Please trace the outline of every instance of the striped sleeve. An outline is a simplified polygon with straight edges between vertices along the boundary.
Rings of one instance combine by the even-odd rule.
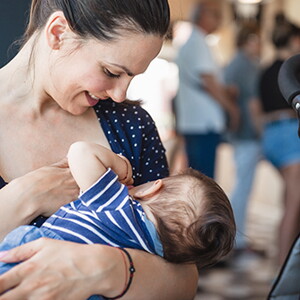
[[[79,200],[87,207],[91,210],[97,213],[107,210],[116,210],[120,209],[127,203],[129,198],[128,193],[127,187],[119,182],[118,181],[118,176],[109,168],[104,175],[100,177],[98,181],[82,194],[80,195]]]
[[[81,197],[72,203],[62,207],[42,225],[52,230],[66,240],[81,243],[99,243],[116,247],[124,247],[141,249],[155,254],[155,250],[152,239],[145,227],[142,215],[135,209],[136,201],[129,196],[127,187],[117,181],[117,176],[112,170],[108,170],[96,183],[80,196]]]

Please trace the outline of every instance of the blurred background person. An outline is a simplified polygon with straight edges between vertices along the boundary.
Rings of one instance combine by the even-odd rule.
[[[243,24],[238,31],[236,41],[237,51],[233,58],[226,67],[224,73],[225,83],[227,84],[229,93],[232,100],[237,103],[240,111],[240,125],[236,131],[229,131],[227,135],[227,139],[232,146],[234,155],[235,177],[233,190],[230,198],[233,209],[237,227],[237,232],[235,250],[235,254],[241,254],[246,251],[249,251],[249,242],[246,237],[246,224],[248,200],[251,193],[256,167],[261,157],[261,147],[258,133],[252,119],[250,111],[250,104],[252,100],[257,99],[258,94],[259,62],[261,46],[260,39],[259,28],[257,24],[251,22]]]
[[[300,177],[300,143],[297,135],[298,125],[298,121],[295,113],[282,96],[277,83],[279,70],[284,60],[295,54],[300,52],[300,29],[285,19],[284,15],[280,14],[276,16],[275,24],[272,35],[272,40],[276,50],[276,57],[273,63],[264,70],[261,77],[259,85],[262,114],[264,124],[262,132],[263,151],[265,156],[275,167],[280,173],[282,177],[284,185],[283,207],[283,213],[279,230],[278,243],[278,250],[279,264],[282,265],[289,251],[293,242],[300,230],[300,187],[299,183]]]
[[[222,84],[220,78],[220,69],[206,40],[206,36],[216,30],[221,25],[222,17],[222,2],[215,0],[205,0],[194,5],[190,20],[193,26],[190,36],[184,44],[179,48],[175,60],[179,69],[179,86],[178,93],[175,100],[177,127],[178,132],[184,137],[186,152],[189,166],[202,172],[208,176],[214,178],[216,151],[221,139],[221,135],[225,128],[225,115],[224,110],[226,110],[230,119],[230,126],[235,130],[238,125],[238,110],[235,104],[227,98]]]

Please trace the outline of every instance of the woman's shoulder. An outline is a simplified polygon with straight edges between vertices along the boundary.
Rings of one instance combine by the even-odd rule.
[[[124,102],[120,103],[115,102],[110,99],[106,100],[100,101],[94,108],[98,117],[105,117],[105,119],[118,120],[122,120],[125,124],[134,122],[137,123],[144,123],[153,122],[152,118],[148,112],[142,107],[142,101],[138,101],[126,100]]]
[[[94,107],[96,113],[103,129],[111,143],[118,143],[118,141],[123,141],[131,145],[137,145],[142,148],[142,144],[147,143],[149,139],[157,140],[158,132],[154,121],[150,115],[141,105],[141,101],[133,101],[127,100],[121,103],[117,103],[111,100],[99,101],[98,105]]]
[[[113,106],[118,108],[119,110],[124,111],[133,111],[131,112],[137,111],[142,113],[146,115],[147,114],[148,114],[147,112],[142,106],[143,103],[142,100],[132,100],[126,99],[126,100],[120,103],[118,103],[111,101]]]

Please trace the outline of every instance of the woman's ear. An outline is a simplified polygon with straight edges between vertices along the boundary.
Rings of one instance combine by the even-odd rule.
[[[163,185],[163,183],[161,179],[154,181],[143,184],[134,188],[134,193],[133,191],[132,196],[138,198],[142,200],[150,197],[155,195],[155,194],[159,192]]]
[[[52,14],[49,19],[46,25],[46,38],[49,46],[54,50],[58,50],[61,46],[61,42],[63,41],[63,37],[66,33],[71,31],[69,27],[68,23],[62,11],[57,11]]]

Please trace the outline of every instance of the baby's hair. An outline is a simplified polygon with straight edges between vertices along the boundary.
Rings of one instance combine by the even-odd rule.
[[[201,268],[215,263],[228,254],[233,247],[236,229],[232,209],[229,201],[226,195],[222,189],[214,180],[195,170],[189,168],[180,174],[163,179],[163,189],[156,200],[150,204],[150,208],[156,219],[158,233],[163,245],[164,253],[164,257],[169,261],[176,263],[195,263]]]

